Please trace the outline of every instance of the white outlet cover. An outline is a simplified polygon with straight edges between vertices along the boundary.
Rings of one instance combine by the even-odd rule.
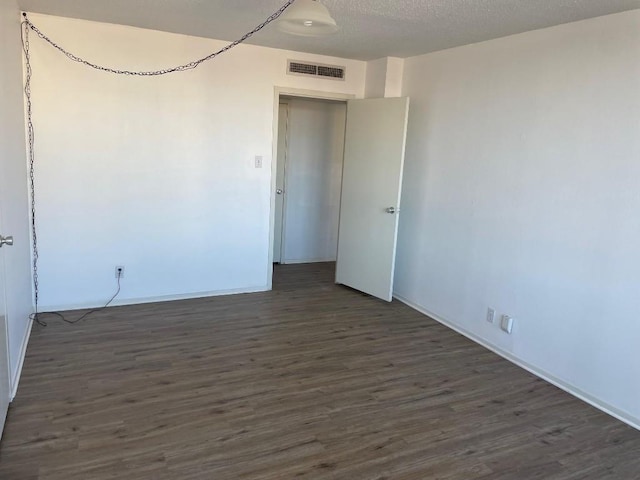
[[[256,157],[255,155],[254,162],[255,168],[262,168],[263,164],[263,157],[258,155]]]
[[[501,320],[500,328],[507,333],[510,334],[512,333],[514,319],[508,315],[502,315]]]

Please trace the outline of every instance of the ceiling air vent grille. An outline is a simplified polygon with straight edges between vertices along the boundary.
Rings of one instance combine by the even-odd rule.
[[[289,73],[306,75],[310,75],[317,76],[318,72],[318,65],[299,63],[301,62],[295,62],[291,61],[289,64]]]
[[[328,77],[338,79],[344,79],[345,69],[341,67],[335,67],[318,65],[318,76]]]
[[[344,80],[346,71],[345,67],[330,65],[314,64],[289,60],[287,72],[293,75],[298,75],[319,77],[337,80]]]

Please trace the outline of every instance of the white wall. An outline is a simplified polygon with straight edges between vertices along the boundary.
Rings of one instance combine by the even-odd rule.
[[[395,57],[385,57],[376,60],[368,61],[366,65],[366,75],[365,98],[374,98],[397,97],[402,95],[404,67],[404,59]]]
[[[15,391],[26,345],[31,322],[28,317],[32,310],[32,296],[30,266],[30,247],[25,138],[22,84],[22,71],[20,29],[21,16],[14,0],[0,2],[0,206],[2,210],[3,230],[0,234],[13,236],[15,244],[11,247],[4,247],[8,328],[8,342],[12,390]]]
[[[337,240],[342,180],[342,169],[344,153],[344,140],[346,117],[346,103],[341,103],[296,99],[289,99],[288,148],[286,164],[285,197],[286,201],[284,231],[283,263],[301,263],[321,261],[335,261],[337,254]]]
[[[34,72],[33,91],[37,140],[41,307],[55,309],[102,304],[115,288],[114,265],[126,266],[120,302],[267,289],[268,272],[272,134],[275,86],[364,96],[366,63],[243,45],[192,71],[155,78],[119,77],[95,71],[70,61],[37,38],[31,41]],[[93,62],[133,69],[155,69],[190,61],[219,48],[224,42],[115,25],[31,14],[30,19],[54,40]],[[349,72],[346,82],[286,75],[288,58],[345,65]],[[264,155],[263,169],[254,168],[254,155]]]
[[[383,98],[385,91],[387,67],[387,58],[385,57],[379,59],[368,61],[366,65],[366,79],[365,98]]]
[[[395,290],[405,300],[484,341],[635,424],[640,426],[640,221],[640,11],[636,10],[407,59],[403,92],[412,98],[409,128]],[[517,318],[511,337],[484,320],[488,305]]]
[[[398,97],[402,96],[403,79],[404,71],[404,59],[395,57],[387,57],[387,62],[385,86],[385,97]]]

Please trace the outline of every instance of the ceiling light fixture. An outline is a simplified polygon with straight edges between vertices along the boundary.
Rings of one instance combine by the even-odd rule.
[[[327,8],[318,1],[314,0],[296,0],[280,17],[277,22],[277,26],[280,31],[291,34],[305,36],[317,36],[335,33],[338,29],[336,22],[331,16]]]

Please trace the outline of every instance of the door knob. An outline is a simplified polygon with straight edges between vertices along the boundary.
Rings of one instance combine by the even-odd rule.
[[[283,193],[283,189],[277,189],[276,192],[278,195],[282,195]]]
[[[400,211],[399,210],[394,207],[389,207],[386,209],[386,213],[393,214],[394,214]]]
[[[14,240],[12,236],[10,236],[4,237],[0,235],[0,247],[5,246],[3,245],[12,246],[14,242]]]

